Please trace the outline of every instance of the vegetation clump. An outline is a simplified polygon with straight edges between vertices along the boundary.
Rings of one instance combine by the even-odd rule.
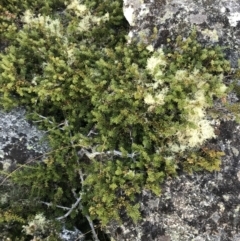
[[[126,212],[135,222],[140,219],[139,205],[135,203],[136,193],[140,193],[142,189],[147,189],[159,195],[161,191],[160,185],[166,178],[177,175],[177,171],[182,168],[186,171],[201,170],[218,170],[223,153],[205,147],[206,141],[215,137],[213,125],[214,119],[208,113],[208,108],[213,107],[214,99],[225,97],[227,86],[223,83],[225,75],[232,71],[220,47],[203,47],[197,41],[197,34],[194,29],[186,40],[179,35],[171,47],[161,48],[154,51],[153,47],[134,42],[127,45],[126,33],[128,29],[122,13],[121,0],[85,1],[70,0],[60,4],[62,9],[57,8],[55,0],[37,10],[30,4],[21,6],[21,11],[3,4],[0,7],[19,17],[17,22],[8,25],[4,40],[9,44],[0,55],[0,104],[7,109],[17,106],[25,106],[29,112],[29,118],[40,122],[40,127],[48,131],[48,140],[52,151],[46,154],[44,161],[19,167],[11,176],[11,182],[27,191],[26,195],[30,203],[34,203],[29,209],[29,213],[23,213],[24,208],[17,208],[14,202],[9,207],[5,204],[0,207],[13,210],[18,217],[11,220],[22,225],[22,220],[32,220],[35,215],[42,213],[50,220],[65,220],[70,225],[74,226],[79,218],[85,218],[89,221],[97,219],[104,225],[113,220],[121,221],[121,213]],[[9,221],[5,218],[0,224],[5,225]],[[29,228],[25,224],[25,230],[30,233]],[[49,210],[45,211],[44,205],[48,205]],[[28,205],[23,203],[19,200],[19,205]]]

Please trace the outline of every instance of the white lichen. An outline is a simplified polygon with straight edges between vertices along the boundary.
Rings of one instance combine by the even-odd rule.
[[[158,49],[156,53],[157,54],[155,54],[147,60],[147,65],[146,67],[150,74],[152,74],[155,79],[159,79],[163,73],[162,72],[162,68],[163,70],[166,65],[166,61],[164,53],[162,49]]]
[[[9,194],[7,193],[1,193],[0,200],[0,204],[3,205],[8,203],[9,201]]]
[[[147,109],[151,112],[156,106],[160,106],[164,104],[165,102],[165,97],[169,90],[169,88],[163,88],[162,90],[155,92],[157,93],[153,96],[152,94],[147,94],[145,98],[144,99],[145,104],[149,105],[149,109]]]
[[[144,98],[144,102],[149,105],[154,105],[155,103],[155,101],[152,95],[150,94],[146,94],[148,95]]]
[[[60,19],[53,19],[48,16],[42,16],[40,13],[39,15],[35,17],[33,13],[29,10],[26,10],[22,18],[23,23],[24,21],[25,26],[32,27],[39,27],[39,26],[43,28],[55,36],[61,37],[62,35],[61,28],[61,24],[59,20]]]
[[[49,220],[48,222],[41,212],[40,214],[35,215],[34,219],[32,221],[28,222],[28,225],[24,225],[23,227],[23,231],[28,235],[35,235],[36,232],[42,232],[40,233],[44,234],[46,230],[49,225]]]
[[[232,27],[236,27],[238,23],[239,21],[240,23],[240,16],[239,12],[233,12],[228,15],[230,16],[227,16],[230,24]]]
[[[148,45],[146,48],[149,52],[153,52],[154,50],[153,46],[152,45]]]
[[[175,74],[175,78],[179,81],[183,81],[188,77],[188,73],[187,70],[177,70]]]
[[[76,15],[76,16],[80,17],[84,15],[87,10],[87,7],[83,4],[82,4],[77,0],[72,0],[70,4],[68,5],[67,6],[66,10],[72,10]]]
[[[78,27],[79,32],[84,32],[88,31],[91,27],[91,26],[98,25],[96,26],[100,25],[101,21],[103,23],[108,21],[109,19],[109,13],[106,13],[104,16],[100,17],[93,16],[89,11],[87,14],[83,16],[83,18],[79,21],[78,26]]]
[[[216,30],[215,29],[213,30],[206,29],[201,32],[204,34],[204,35],[209,37],[212,42],[218,42],[219,40],[218,34]]]
[[[170,144],[170,146],[169,146],[171,151],[175,153],[180,153],[186,150],[187,148],[187,146],[185,145],[179,144],[173,143],[175,144]]]

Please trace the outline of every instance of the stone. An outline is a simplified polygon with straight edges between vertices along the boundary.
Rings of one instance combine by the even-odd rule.
[[[218,1],[214,0],[207,1],[203,0],[199,1],[183,0],[147,0],[143,1],[124,0],[123,11],[130,25],[130,30],[129,35],[130,39],[134,38],[154,45],[156,49],[167,43],[169,39],[175,39],[177,35],[187,36],[193,27],[195,27],[199,33],[198,40],[206,45],[216,43],[220,44],[222,46],[231,46],[227,51],[228,56],[232,63],[232,67],[237,67],[237,61],[239,57],[240,31],[240,3],[236,0],[222,0]],[[157,28],[157,38],[152,43],[150,36],[153,32]]]
[[[63,228],[62,233],[61,231],[60,236],[61,240],[66,241],[73,241],[77,240],[81,241],[85,240],[84,236],[81,231],[76,228],[75,229],[74,231],[70,230],[68,230],[65,228]]]
[[[49,148],[46,142],[39,142],[44,138],[45,134],[44,132],[37,129],[37,127],[32,124],[25,118],[26,112],[23,108],[12,109],[10,112],[5,112],[0,110],[0,169],[4,169],[6,171],[11,171],[15,169],[17,164],[23,164],[28,163],[32,161],[36,158],[40,157],[49,150]]]

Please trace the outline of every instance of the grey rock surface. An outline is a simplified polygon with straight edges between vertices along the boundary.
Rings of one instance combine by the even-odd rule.
[[[74,231],[68,230],[64,228],[63,227],[62,233],[61,231],[60,236],[61,240],[66,241],[76,241],[76,240],[80,241],[84,241],[85,239],[84,235],[81,231],[76,228],[75,229]]]
[[[129,37],[138,39],[153,45],[157,48],[168,43],[168,39],[173,40],[179,35],[185,37],[187,36],[194,26],[199,33],[199,41],[206,45],[211,44],[220,44],[218,45],[229,47],[227,54],[232,63],[233,67],[237,67],[237,60],[240,56],[240,52],[239,48],[240,44],[240,2],[236,0],[171,0],[124,0],[123,10],[124,14],[130,25]],[[154,31],[154,29],[157,30],[157,37],[153,43],[149,37]]]
[[[14,170],[17,164],[23,164],[42,156],[42,155],[48,151],[48,146],[46,142],[41,142],[45,135],[43,131],[38,130],[36,126],[32,125],[25,117],[26,112],[23,108],[19,108],[13,110],[9,112],[5,112],[0,109],[0,169],[2,170],[9,171]]]
[[[120,241],[234,241],[240,240],[240,157],[239,153],[240,147],[240,127],[235,121],[224,117],[218,128],[218,137],[209,143],[212,147],[225,152],[220,171],[212,173],[207,172],[195,173],[191,176],[180,172],[179,178],[169,179],[162,185],[162,196],[156,196],[149,192],[144,190],[138,198],[141,208],[142,220],[137,224],[133,224],[127,217],[123,217],[125,222],[120,226],[116,223],[112,223],[106,228],[113,240]],[[240,57],[240,0],[234,0],[163,0],[154,0],[136,1],[139,3],[134,5],[132,0],[125,0],[123,11],[130,25],[130,38],[134,38],[152,45],[157,48],[167,45],[169,39],[173,41],[179,34],[186,38],[194,26],[198,33],[198,40],[205,45],[217,44],[228,47],[226,54],[231,63],[233,68],[237,67],[237,61]],[[158,37],[153,42],[149,37],[154,31],[154,27]],[[238,102],[236,96],[232,95],[228,96]]]

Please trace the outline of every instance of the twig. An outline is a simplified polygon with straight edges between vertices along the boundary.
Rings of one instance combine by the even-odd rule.
[[[78,197],[76,203],[70,208],[58,205],[56,205],[56,207],[61,208],[67,210],[69,210],[66,214],[58,218],[55,219],[57,220],[61,220],[67,217],[73,210],[79,203],[81,199],[81,194],[79,198]],[[91,228],[91,229],[93,236],[93,237],[95,241],[99,241],[98,236],[97,238],[97,234],[94,227],[93,223],[91,219],[88,215],[85,215],[85,216],[87,219]],[[48,206],[53,206],[53,204],[51,203],[49,203],[41,201],[40,203],[42,203]],[[74,190],[71,191],[75,194],[73,195],[76,196],[76,194]],[[81,207],[82,209],[82,205],[80,205]]]
[[[86,217],[91,228],[91,229],[93,236],[94,241],[99,241],[98,237],[96,232],[92,221],[89,215],[85,215],[85,217]],[[81,169],[79,169],[79,175],[81,180],[82,186],[82,191],[83,189],[83,185],[84,179],[83,174]],[[82,204],[81,207],[82,209]]]
[[[72,206],[66,214],[60,217],[56,218],[56,220],[61,220],[69,216],[71,213],[77,206],[81,200],[82,196],[81,198],[81,194],[80,196],[77,200]]]
[[[84,180],[82,171],[83,170],[79,169],[79,175],[81,180],[82,186],[83,189],[83,184]]]
[[[39,117],[46,120],[51,124],[55,124],[53,122],[48,119],[48,118],[37,113],[36,113],[38,116]],[[35,122],[40,122],[38,121],[32,121]]]
[[[91,228],[94,240],[97,241],[101,241],[98,239],[97,232],[96,234],[95,229],[93,223],[91,219],[88,215],[85,215],[85,216],[87,219]]]
[[[84,154],[90,159],[92,159],[99,155],[109,155],[118,156],[122,157],[123,156],[122,152],[116,150],[104,152],[93,152],[91,153],[87,150],[83,148],[78,152],[78,154],[81,158]],[[127,154],[127,157],[132,158],[132,159],[138,155],[138,154],[134,152],[130,154]]]
[[[97,132],[93,132],[95,131],[95,127],[93,127],[89,132],[87,135],[87,137],[90,137],[92,135],[90,134],[97,135],[99,134]]]
[[[56,207],[66,210],[70,210],[72,208],[62,206],[60,205],[56,205]],[[40,201],[40,203],[47,205],[49,208],[49,206],[53,206],[53,204],[51,203]]]

